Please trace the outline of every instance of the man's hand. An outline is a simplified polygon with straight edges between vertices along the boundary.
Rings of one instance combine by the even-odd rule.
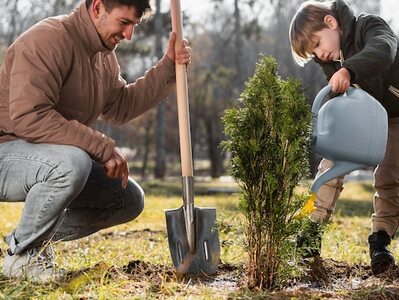
[[[111,156],[107,162],[105,162],[104,166],[105,172],[108,177],[116,179],[117,178],[121,178],[122,182],[122,188],[126,189],[128,181],[129,169],[127,161],[127,159],[124,155],[114,148],[114,149]]]
[[[335,93],[342,93],[346,92],[350,85],[350,79],[351,79],[349,71],[345,68],[342,68],[338,70],[338,71],[334,73],[329,82],[332,86],[332,92]]]
[[[167,52],[166,55],[173,61],[178,64],[184,64],[189,65],[191,62],[191,48],[189,47],[189,43],[187,39],[184,38],[182,42],[181,48],[175,50],[176,33],[172,32],[169,39]]]

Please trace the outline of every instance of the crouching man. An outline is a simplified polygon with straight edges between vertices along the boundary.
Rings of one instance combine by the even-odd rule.
[[[123,124],[142,114],[170,95],[175,89],[175,64],[190,64],[191,51],[186,40],[175,50],[175,33],[171,34],[165,56],[134,83],[127,84],[120,74],[120,68],[114,51],[120,41],[132,39],[134,29],[150,11],[149,0],[87,0],[68,16],[51,17],[40,22],[21,35],[9,48],[0,69],[0,201],[11,202],[24,201],[25,205],[17,227],[4,238],[9,247],[4,255],[3,274],[7,277],[25,277],[38,281],[45,281],[61,274],[54,262],[54,255],[51,245],[52,241],[66,241],[84,237],[103,229],[133,220],[142,212],[144,205],[144,193],[140,186],[130,178],[126,158],[115,149],[115,141],[90,127],[100,115],[115,124]]]

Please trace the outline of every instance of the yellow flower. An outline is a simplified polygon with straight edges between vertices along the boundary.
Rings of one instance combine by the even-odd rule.
[[[302,219],[310,215],[316,208],[314,205],[316,199],[316,195],[315,193],[311,193],[311,194],[303,207],[295,214],[294,218],[298,219]]]

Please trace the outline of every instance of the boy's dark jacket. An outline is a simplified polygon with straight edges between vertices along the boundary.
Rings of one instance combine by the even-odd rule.
[[[341,49],[343,52],[343,59],[342,66],[348,69],[351,75],[351,84],[360,84],[360,87],[375,97],[386,109],[390,118],[395,117],[399,117],[399,97],[389,90],[390,86],[399,90],[399,61],[398,38],[384,20],[375,15],[361,14],[357,17],[355,17],[350,7],[342,0],[336,0],[334,3],[342,32],[341,43]],[[323,62],[315,58],[315,62],[321,65],[328,81],[336,71],[341,68],[341,62],[337,61],[329,62]]]

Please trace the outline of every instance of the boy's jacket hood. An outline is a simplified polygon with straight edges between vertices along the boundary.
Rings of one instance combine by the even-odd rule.
[[[356,22],[356,17],[351,9],[348,4],[341,0],[336,0],[334,4],[338,15],[340,26],[342,31],[341,44],[342,45],[341,49],[345,52],[350,46],[351,42],[354,38],[354,33]]]

